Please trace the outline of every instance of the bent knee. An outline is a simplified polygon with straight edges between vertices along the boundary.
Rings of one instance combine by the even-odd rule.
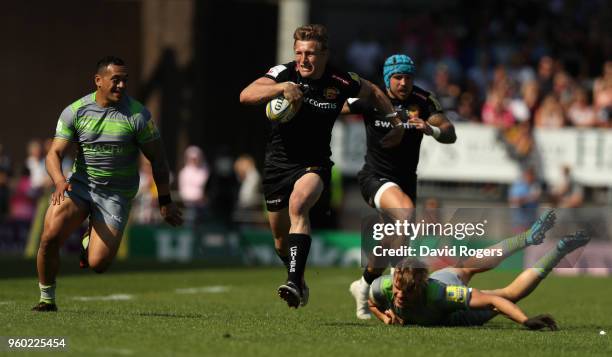
[[[308,195],[299,193],[295,193],[297,194],[292,195],[290,199],[289,206],[289,216],[299,216],[308,214],[309,211],[313,204],[311,201],[313,201]]]
[[[108,270],[112,262],[111,260],[107,259],[91,259],[90,257],[89,261],[89,265],[91,269],[95,272],[99,274],[103,273]]]

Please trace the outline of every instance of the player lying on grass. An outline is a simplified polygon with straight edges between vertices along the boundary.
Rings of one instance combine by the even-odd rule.
[[[555,211],[549,209],[544,212],[533,224],[529,229],[515,236],[507,238],[488,248],[493,249],[497,249],[503,252],[501,256],[486,257],[485,259],[472,258],[463,262],[463,267],[472,267],[474,273],[486,271],[499,265],[499,263],[516,252],[531,245],[538,245],[542,243],[545,237],[546,232],[554,226],[556,218]],[[354,281],[351,285],[349,290],[355,299],[356,305],[356,316],[360,319],[366,319],[370,318],[368,303],[368,297],[371,285],[374,280],[382,275],[384,269],[373,269],[376,264],[380,267],[380,263],[372,263],[375,262],[376,257],[369,256],[368,265],[361,279]],[[391,263],[392,267],[396,263]]]
[[[532,330],[546,328],[557,330],[557,324],[551,315],[540,315],[529,318],[515,303],[528,296],[565,256],[576,249],[587,244],[590,239],[581,231],[561,239],[553,249],[536,262],[533,268],[526,269],[506,287],[493,290],[482,290],[466,287],[475,273],[482,272],[483,268],[444,268],[429,275],[427,269],[415,259],[405,259],[397,265],[393,276],[387,275],[380,277],[372,283],[368,302],[371,313],[386,324],[433,326],[479,326],[489,321],[498,314],[502,314],[514,321]]]

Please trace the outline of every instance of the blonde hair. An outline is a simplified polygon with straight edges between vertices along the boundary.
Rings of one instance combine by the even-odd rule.
[[[296,41],[315,41],[319,43],[319,50],[323,51],[327,50],[328,46],[328,36],[326,27],[322,25],[318,24],[309,24],[297,28],[295,31],[293,36],[294,40],[294,46]]]
[[[412,258],[407,258],[398,263],[395,268],[394,279],[396,279],[397,277],[398,287],[402,292],[416,297],[415,301],[420,301],[424,296],[424,291],[427,285],[427,282],[429,275],[427,267],[421,262]]]

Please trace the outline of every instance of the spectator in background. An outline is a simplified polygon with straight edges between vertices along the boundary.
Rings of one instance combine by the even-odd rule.
[[[604,63],[602,76],[597,78],[594,82],[593,89],[593,96],[594,108],[597,117],[598,125],[604,127],[612,127],[612,60],[609,60]]]
[[[479,102],[485,101],[488,87],[492,77],[492,71],[490,65],[490,56],[484,51],[479,54],[478,60],[478,64],[468,69],[467,74],[467,80],[468,90],[476,94]]]
[[[452,119],[449,114],[449,120],[463,121],[475,123],[479,123],[480,119],[476,111],[476,104],[477,106],[475,95],[469,92],[465,92],[460,95],[457,111],[457,117]]]
[[[539,100],[539,90],[537,82],[534,80],[524,82],[521,88],[521,97],[513,99],[510,103],[510,108],[515,119],[519,122],[527,122],[532,123]]]
[[[179,192],[185,208],[185,219],[186,223],[191,224],[199,223],[203,216],[206,203],[205,190],[210,174],[207,164],[206,164],[202,150],[196,146],[189,146],[185,151],[184,155],[185,163],[184,167],[179,171],[178,184]]]
[[[237,199],[238,183],[233,168],[234,159],[230,154],[229,147],[223,146],[218,151],[212,167],[210,178],[206,186],[207,206],[214,222],[228,227],[232,224],[233,214]]]
[[[31,140],[28,144],[27,148],[28,156],[25,164],[28,169],[30,176],[30,188],[32,192],[32,196],[35,200],[42,195],[44,191],[45,183],[49,181],[49,177],[46,170],[42,143],[38,140]]]
[[[563,174],[563,179],[560,185],[553,190],[551,195],[557,207],[566,208],[573,208],[582,207],[584,200],[584,187],[576,181],[572,174],[571,168],[567,165],[562,168]]]
[[[234,168],[237,178],[240,183],[240,188],[238,194],[237,208],[249,210],[259,210],[263,208],[263,198],[261,190],[261,177],[255,165],[253,158],[249,155],[244,154],[240,156],[234,163]]]
[[[383,48],[372,33],[362,31],[358,37],[349,45],[346,55],[346,59],[350,70],[358,73],[366,78],[373,77],[377,71],[383,59]]]
[[[36,248],[38,247],[39,239],[43,231],[44,220],[49,204],[49,198],[52,194],[54,185],[44,166],[44,159],[43,160],[44,176],[42,179],[42,186],[32,190],[35,209],[28,236],[26,248],[26,257],[34,257],[36,254]],[[53,140],[47,138],[44,142],[44,153],[43,157],[45,157],[51,148]],[[62,160],[62,169],[66,178],[66,170],[64,163],[72,161],[69,159],[67,160]]]
[[[7,216],[9,212],[9,201],[10,195],[9,184],[9,180],[11,173],[11,161],[9,156],[4,152],[4,147],[0,142],[0,222],[4,221]]]
[[[140,179],[138,191],[134,199],[131,220],[140,224],[144,224],[159,223],[161,217],[155,213],[159,210],[158,199],[158,193],[154,181],[152,168],[149,161],[147,160],[141,155],[140,159],[139,172]]]
[[[535,117],[535,126],[539,128],[560,128],[564,126],[565,122],[565,116],[564,111],[562,106],[558,100],[553,94],[548,94],[544,99],[541,105],[536,112]]]
[[[459,86],[451,82],[449,69],[444,63],[437,66],[434,78],[434,87],[433,91],[436,95],[441,106],[444,111],[456,111],[458,106],[458,102],[461,91]]]
[[[521,168],[538,165],[537,157],[535,147],[535,142],[531,132],[531,128],[530,123],[525,121],[520,123],[500,132],[501,138],[505,145],[509,157],[517,161]]]
[[[558,99],[564,110],[567,110],[573,99],[574,93],[574,85],[573,80],[566,71],[561,71],[556,73],[553,78],[553,92],[556,98]]]
[[[593,87],[593,91],[594,97],[608,90],[612,87],[612,60],[608,60],[603,64],[602,69],[602,75],[594,80]]]
[[[546,96],[553,91],[554,61],[552,57],[548,56],[544,56],[540,58],[538,65],[537,79],[540,92],[542,96]]]
[[[567,116],[569,121],[573,126],[578,127],[594,127],[597,122],[595,112],[590,104],[587,91],[582,88],[577,88],[574,94],[573,100],[567,112]]]
[[[521,232],[528,228],[533,221],[537,218],[537,212],[542,192],[539,182],[537,182],[535,170],[531,167],[527,167],[522,173],[520,178],[512,184],[509,190],[508,198],[510,207],[515,209],[512,212],[514,230]]]
[[[526,83],[530,81],[534,81],[536,77],[535,71],[526,62],[524,54],[518,51],[512,54],[510,59],[508,71],[509,72],[509,76],[516,85],[520,88]]]
[[[10,193],[8,184],[9,176],[7,172],[1,169],[0,170],[0,223],[4,221],[7,216],[9,212],[9,201]]]
[[[10,198],[9,204],[10,218],[14,220],[28,222],[28,227],[34,215],[35,207],[35,201],[32,196],[30,172],[27,167],[24,167]]]
[[[498,87],[492,89],[489,93],[487,100],[484,104],[482,110],[482,119],[483,123],[492,126],[502,129],[506,129],[511,127],[515,124],[515,119],[509,106],[509,100],[507,96],[507,89]]]

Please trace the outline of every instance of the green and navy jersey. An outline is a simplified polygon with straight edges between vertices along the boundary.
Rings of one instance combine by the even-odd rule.
[[[76,101],[64,109],[60,116],[56,129],[55,138],[69,140],[78,144],[78,152],[74,164],[71,180],[78,180],[92,187],[102,188],[126,198],[130,199],[134,197],[137,191],[139,183],[139,145],[158,139],[160,136],[148,110],[139,102],[127,96],[117,105],[104,108],[99,106],[95,100],[95,92]]]
[[[384,311],[392,309],[408,324],[413,324],[425,326],[432,325],[443,325],[449,316],[456,311],[468,309],[471,295],[469,287],[459,285],[448,285],[435,279],[430,278],[428,280],[422,305],[399,309],[393,305],[393,294],[392,289],[393,283],[393,279],[391,275],[384,275],[374,280],[371,284],[369,298],[375,303],[379,310]]]

